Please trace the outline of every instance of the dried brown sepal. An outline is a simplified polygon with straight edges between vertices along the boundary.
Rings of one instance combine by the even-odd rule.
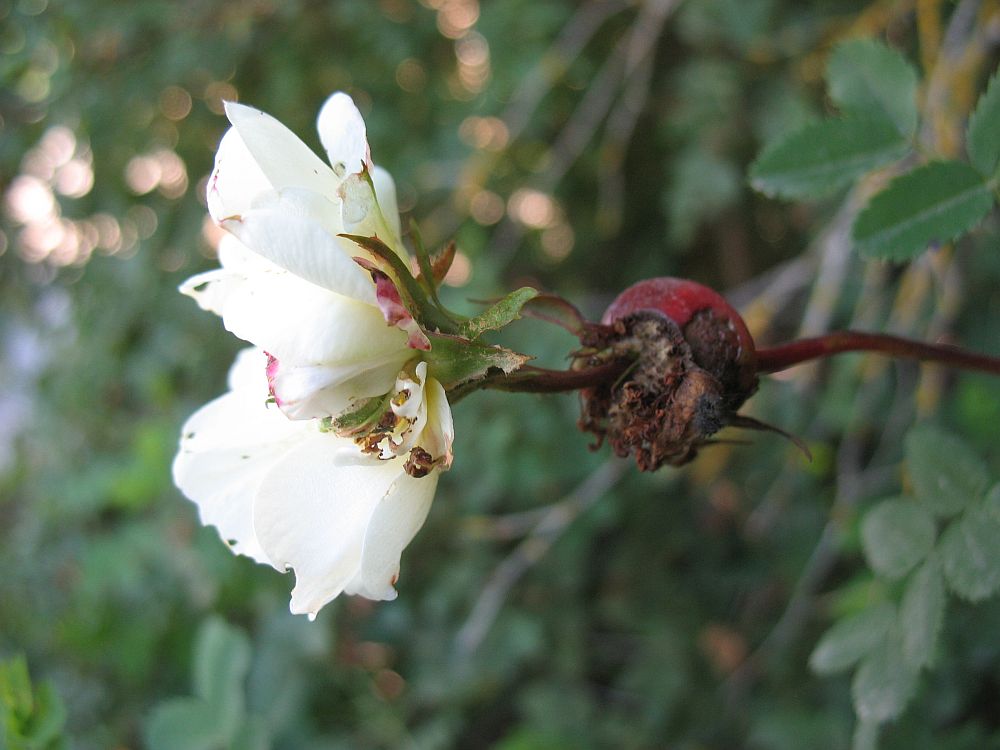
[[[708,310],[698,313],[683,330],[666,316],[652,311],[639,311],[590,333],[585,345],[599,353],[577,358],[574,367],[593,367],[615,359],[634,358],[634,364],[617,382],[583,391],[580,428],[608,441],[619,457],[634,455],[640,471],[653,471],[666,464],[680,466],[692,460],[713,434],[724,426],[756,387],[756,378],[750,383],[741,382],[735,360],[739,346],[731,327]]]
[[[416,478],[421,478],[426,476],[437,463],[429,452],[418,446],[411,449],[410,454],[404,466],[404,471],[410,476]]]
[[[434,285],[440,285],[443,281],[451,267],[456,256],[457,250],[456,243],[452,240],[443,248],[437,253],[430,258],[430,264]]]

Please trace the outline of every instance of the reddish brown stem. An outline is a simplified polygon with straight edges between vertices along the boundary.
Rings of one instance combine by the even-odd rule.
[[[974,353],[949,345],[932,344],[884,334],[867,333],[847,330],[795,341],[773,347],[757,349],[757,371],[761,373],[779,372],[807,361],[845,352],[871,352],[897,357],[937,363],[956,368],[981,371],[1000,376],[1000,358]]]
[[[602,365],[576,370],[553,370],[528,366],[524,367],[510,375],[500,375],[489,380],[486,387],[497,390],[512,392],[547,393],[567,392],[614,382],[624,373],[631,363],[626,360],[617,360]]]

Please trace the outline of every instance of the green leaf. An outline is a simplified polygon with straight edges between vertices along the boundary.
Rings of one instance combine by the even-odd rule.
[[[897,160],[907,152],[908,144],[890,123],[880,120],[852,119],[832,119],[810,124],[764,149],[750,168],[750,179],[754,188],[768,195],[789,198],[819,198],[845,187],[866,173]]]
[[[428,375],[437,379],[447,391],[457,387],[482,378],[491,370],[496,369],[509,373],[515,371],[531,358],[507,349],[460,337],[443,334],[428,333],[432,348],[424,357],[428,362]]]
[[[860,252],[866,257],[896,260],[908,260],[923,252],[932,242],[947,242],[957,238],[974,227],[991,209],[993,202],[991,190],[976,171],[966,164],[952,161],[940,161],[927,164],[895,179],[881,192],[874,196],[854,223],[853,238]]]
[[[970,601],[979,601],[990,597],[1000,589],[1000,521],[983,506],[971,509],[963,516],[950,524],[943,534],[939,546],[939,551],[946,581],[953,592]]]
[[[202,700],[195,698],[181,698],[162,702],[154,709],[146,726],[146,744],[150,750],[223,750],[229,742],[229,736],[221,726],[214,707]]]
[[[809,663],[812,669],[819,674],[831,674],[843,671],[855,664],[879,644],[886,636],[895,622],[896,614],[895,608],[891,603],[882,602],[836,622],[822,637],[810,656]]]
[[[25,719],[31,715],[33,708],[33,699],[30,678],[26,658],[21,654],[10,659],[0,662],[0,708],[19,719]]]
[[[912,500],[892,499],[880,503],[867,513],[862,522],[861,533],[864,552],[871,567],[880,575],[891,580],[902,578],[930,552],[934,544],[936,533],[934,519],[926,509]]]
[[[908,666],[918,669],[930,666],[934,660],[936,644],[943,620],[946,600],[944,584],[939,564],[936,558],[930,557],[914,574],[907,583],[900,607],[900,625],[902,641],[902,652],[904,660]]]
[[[214,616],[203,625],[198,635],[194,653],[194,693],[210,707],[217,723],[226,737],[230,737],[243,719],[244,709],[244,682],[250,665],[251,649],[247,637],[240,631]]]
[[[1000,71],[993,75],[968,122],[966,138],[967,148],[970,160],[974,167],[987,177],[991,177],[996,173],[1000,157]]]
[[[988,470],[982,460],[971,451],[961,440],[930,425],[922,425],[910,430],[904,441],[907,469],[918,499],[935,515],[947,516],[959,513],[984,492],[989,482]]]
[[[859,719],[866,722],[884,723],[899,716],[907,705],[915,690],[918,671],[907,664],[903,657],[901,639],[891,632],[862,662],[852,681],[852,694],[856,713]]]
[[[857,116],[881,117],[892,123],[903,136],[910,137],[915,132],[917,123],[917,73],[907,59],[898,51],[877,40],[869,39],[852,39],[837,44],[830,57],[827,69],[827,81],[830,97],[845,113]]]
[[[540,293],[532,287],[523,287],[510,293],[496,303],[483,313],[468,320],[461,325],[461,334],[471,339],[476,338],[485,331],[501,329],[516,319],[519,319],[522,307]]]
[[[50,683],[44,682],[37,687],[33,715],[25,727],[24,736],[32,742],[31,747],[44,748],[50,747],[52,743],[61,737],[67,716],[67,710],[62,700]]]

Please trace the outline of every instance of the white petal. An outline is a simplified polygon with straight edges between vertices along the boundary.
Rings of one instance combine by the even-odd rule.
[[[272,381],[273,391],[281,409],[289,418],[298,420],[340,415],[360,400],[385,394],[392,388],[396,375],[412,354],[404,349],[389,354],[384,362],[369,360],[359,364],[296,366],[286,367],[279,362],[276,374]]]
[[[263,191],[271,190],[272,186],[259,167],[244,142],[235,128],[230,128],[223,136],[216,154],[214,168],[209,180],[207,190],[207,202],[210,215],[217,222],[229,217],[240,215],[249,209],[254,198]]]
[[[259,193],[252,204],[253,209],[271,209],[288,216],[312,220],[321,225],[333,238],[345,231],[341,217],[342,203],[338,195],[331,198],[303,188],[285,188],[281,190],[270,190]],[[352,257],[357,253],[348,251],[348,255]],[[351,247],[356,248],[352,242]]]
[[[421,446],[435,458],[444,457],[441,468],[446,469],[450,467],[453,458],[452,447],[454,439],[454,426],[452,414],[445,390],[437,379],[429,378],[425,386],[425,399],[427,403],[428,420]]]
[[[324,605],[339,594],[360,569],[364,537],[372,513],[402,471],[402,461],[385,462],[368,465],[347,465],[331,460],[331,450],[344,440],[327,433],[309,439],[287,453],[261,484],[254,507],[254,529],[264,551],[278,569],[293,568],[296,576],[290,607],[292,612],[314,614]]]
[[[351,173],[360,173],[365,165],[371,164],[365,124],[363,118],[350,96],[342,92],[337,92],[330,96],[321,108],[317,121],[317,128],[320,139],[335,173],[342,176]]]
[[[271,272],[234,271],[224,268],[194,276],[182,285],[181,290],[196,300],[202,308],[221,315],[226,329],[241,338],[265,350],[289,366],[368,362],[375,365],[395,357],[400,366],[413,354],[406,347],[406,333],[389,326],[376,308],[322,289],[278,269]]]
[[[194,299],[202,309],[222,316],[234,286],[225,282],[233,275],[224,269],[216,269],[211,271],[197,274],[184,281],[178,288],[181,293]]]
[[[401,226],[401,221],[398,208],[397,196],[395,183],[390,173],[381,167],[375,166],[371,173],[372,180],[374,185],[378,203],[384,218],[394,233],[397,239],[402,237]]]
[[[331,291],[374,305],[375,301],[374,286],[369,274],[359,266],[342,250],[337,241],[317,222],[307,218],[287,215],[283,211],[272,209],[252,209],[240,218],[225,220],[220,224],[255,252],[303,279]]]
[[[265,359],[261,351],[245,350],[239,356],[230,373],[231,384],[238,388],[205,405],[189,418],[183,427],[180,448],[172,466],[174,482],[186,496],[197,504],[202,524],[216,526],[220,535],[234,551],[264,563],[271,562],[258,543],[253,530],[252,511],[253,499],[263,479],[285,452],[294,446],[306,425],[289,421],[276,407],[266,407],[267,383],[264,375]]]
[[[417,479],[404,474],[397,479],[389,492],[376,508],[370,519],[362,551],[360,580],[356,579],[352,584],[358,587],[356,592],[372,599],[388,600],[396,598],[394,586],[398,578],[402,552],[422,526],[431,506],[440,472],[432,471],[428,476]]]
[[[293,133],[276,119],[254,108],[228,101],[225,105],[227,117],[238,132],[254,160],[273,188],[298,187],[305,188],[324,195],[334,196],[340,181],[330,168],[317,156]]]

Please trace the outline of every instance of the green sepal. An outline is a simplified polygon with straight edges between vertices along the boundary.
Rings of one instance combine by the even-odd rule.
[[[521,317],[521,311],[525,304],[539,295],[539,291],[531,287],[522,287],[508,294],[481,314],[470,319],[461,324],[460,330],[462,335],[474,339],[486,331],[501,329],[513,321]]]
[[[403,260],[377,236],[368,237],[346,233],[338,235],[354,242],[374,256],[379,266],[391,279],[396,286],[404,305],[421,328],[426,331],[436,330],[446,333],[458,333],[458,325],[442,309],[431,301],[422,285],[416,280]]]
[[[430,256],[424,244],[418,227],[415,221],[411,221],[410,228],[410,233],[413,240],[414,247],[420,273],[416,280],[426,290],[435,304],[440,308],[441,304],[437,294],[437,288],[439,281],[434,274]]]
[[[528,301],[521,311],[522,316],[542,320],[559,326],[581,339],[590,325],[574,305],[558,295],[549,293],[541,293]]]
[[[492,370],[499,370],[506,374],[514,372],[526,363],[531,357],[500,347],[462,337],[438,333],[427,333],[433,347],[425,356],[428,366],[428,375],[438,380],[447,391],[452,389],[482,379]]]
[[[326,427],[326,431],[333,431],[342,436],[350,436],[369,431],[379,420],[388,408],[389,394],[366,399],[357,408],[336,418],[330,418],[328,423],[325,419],[321,431]]]

